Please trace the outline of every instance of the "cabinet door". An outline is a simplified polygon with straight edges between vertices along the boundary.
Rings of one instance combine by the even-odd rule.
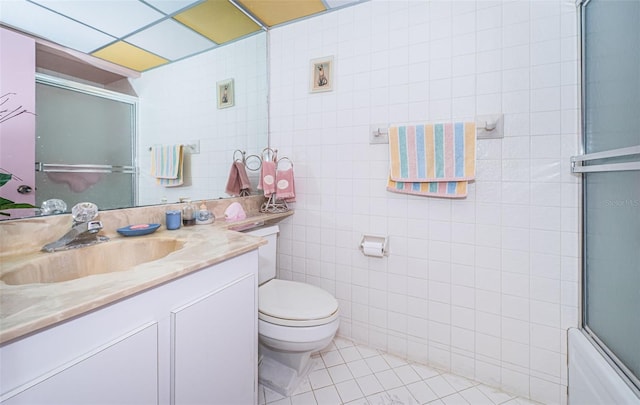
[[[21,387],[5,395],[6,401],[1,402],[6,405],[61,404],[67,405],[78,404],[158,404],[158,382],[157,366],[158,362],[157,341],[158,332],[157,323],[152,323],[144,326],[81,357],[72,362],[52,371],[32,382],[26,387]]]
[[[244,405],[257,403],[256,387],[257,367],[257,343],[256,282],[255,275],[250,274],[176,310],[171,313],[172,331],[172,356],[171,361],[172,403],[181,405],[192,404],[237,404]]]

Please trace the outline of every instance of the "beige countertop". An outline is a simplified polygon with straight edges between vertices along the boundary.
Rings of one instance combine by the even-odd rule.
[[[163,225],[154,234],[132,237],[125,237],[118,234],[107,233],[111,240],[103,243],[116,243],[126,246],[130,240],[140,247],[142,241],[148,241],[151,246],[155,239],[175,239],[182,247],[157,260],[137,265],[127,270],[93,275],[62,282],[18,284],[10,285],[0,280],[0,340],[1,344],[66,320],[201,269],[253,250],[265,243],[265,239],[228,230],[249,227],[254,224],[275,223],[294,213],[290,211],[286,213],[253,215],[244,220],[231,222],[218,221],[210,225],[199,225],[168,231]],[[0,277],[29,260],[47,258],[62,252],[50,253],[35,251],[16,255],[2,255],[0,265]],[[80,253],[85,249],[99,248],[100,244],[73,250]],[[119,255],[135,254],[135,248],[129,252],[124,247]]]

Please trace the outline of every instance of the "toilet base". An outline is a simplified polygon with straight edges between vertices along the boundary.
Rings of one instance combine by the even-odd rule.
[[[309,361],[304,369],[299,373],[295,370],[273,359],[264,356],[260,363],[258,372],[259,378],[259,383],[286,397],[291,396],[302,380],[307,377],[312,368],[313,362]]]

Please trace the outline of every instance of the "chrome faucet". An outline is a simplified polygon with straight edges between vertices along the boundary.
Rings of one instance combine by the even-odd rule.
[[[68,232],[59,239],[44,246],[41,251],[50,252],[72,249],[91,245],[109,240],[107,237],[98,235],[98,233],[103,227],[102,222],[93,220],[97,215],[98,211],[96,205],[91,203],[80,203],[73,207],[72,212],[74,220],[72,227]]]

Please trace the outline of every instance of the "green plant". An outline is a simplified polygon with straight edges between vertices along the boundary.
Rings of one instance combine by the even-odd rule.
[[[0,197],[0,215],[6,216],[10,216],[10,214],[2,211],[3,210],[14,209],[37,208],[31,204],[25,203],[16,203],[13,201]],[[4,173],[0,173],[0,187],[4,186],[12,178],[12,174]]]

